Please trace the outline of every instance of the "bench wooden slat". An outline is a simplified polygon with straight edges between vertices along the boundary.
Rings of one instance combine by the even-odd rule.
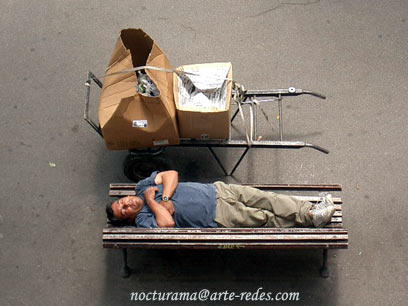
[[[331,223],[325,226],[327,228],[343,228],[343,223]]]
[[[176,234],[178,233],[183,234],[210,234],[214,235],[221,234],[235,234],[237,233],[241,235],[246,234],[254,234],[252,233],[261,234],[290,234],[294,233],[297,234],[346,234],[348,230],[336,228],[303,228],[139,228],[131,226],[129,227],[110,227],[104,228],[103,233],[108,235],[109,233],[116,234],[134,233],[155,234],[167,233]]]
[[[109,195],[109,196],[113,197],[130,196],[135,196],[136,192],[133,190],[110,190]],[[318,196],[301,196],[291,195],[294,197],[300,200],[308,201],[314,203],[322,201],[323,198]],[[333,197],[333,202],[336,204],[341,204],[343,200],[339,197]]]
[[[134,234],[109,234],[103,235],[103,240],[147,240],[151,241],[158,240],[175,240],[179,241],[188,240],[206,240],[210,239],[213,241],[220,241],[222,240],[227,241],[246,240],[244,241],[253,240],[253,241],[260,240],[269,241],[288,240],[292,241],[313,240],[348,240],[348,235],[319,234],[317,235],[309,234],[305,235],[298,235],[294,234],[288,235],[277,234],[273,235],[259,235],[255,234],[249,235],[240,235],[236,234],[232,235],[210,235],[178,234],[177,235],[171,234],[158,234],[154,235]]]
[[[314,203],[319,202],[323,200],[323,198],[318,196],[300,196],[292,195],[293,197],[298,199],[301,200],[305,201],[314,202]],[[339,197],[333,197],[333,202],[338,205],[340,205],[342,203],[342,199]]]
[[[295,190],[308,191],[306,190],[315,191],[342,191],[342,186],[338,184],[262,184],[246,183],[240,184],[244,186],[249,186],[263,190]]]
[[[308,190],[313,191],[342,191],[342,186],[338,184],[313,184],[315,185],[309,184],[262,184],[244,183],[243,186],[249,186],[263,190],[300,190],[304,191]],[[113,190],[117,189],[126,190],[130,190],[134,189],[137,184],[135,183],[126,184],[120,183],[110,183],[110,189]]]
[[[323,242],[319,243],[311,242],[301,242],[303,243],[295,242],[265,243],[260,242],[258,243],[214,243],[210,242],[190,243],[168,243],[170,242],[153,244],[150,242],[132,242],[130,241],[125,243],[105,242],[103,243],[103,247],[108,248],[129,248],[152,249],[330,249],[348,248],[348,242],[335,242],[327,243]]]
[[[136,195],[136,192],[133,190],[110,190],[109,195],[109,196],[113,197],[128,196],[132,196]]]

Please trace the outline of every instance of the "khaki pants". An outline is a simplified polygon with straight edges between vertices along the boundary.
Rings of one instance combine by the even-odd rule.
[[[216,215],[215,220],[220,226],[227,227],[279,227],[312,226],[311,218],[307,215],[312,206],[312,202],[302,201],[290,196],[262,191],[258,189],[246,186],[227,184],[220,182],[214,182],[217,192]]]

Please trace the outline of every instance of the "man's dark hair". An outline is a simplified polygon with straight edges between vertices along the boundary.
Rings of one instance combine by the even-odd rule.
[[[112,206],[113,202],[109,203],[107,203],[106,208],[106,212],[108,220],[109,223],[115,226],[124,226],[129,225],[129,220],[123,219],[119,219],[115,217],[113,213]]]

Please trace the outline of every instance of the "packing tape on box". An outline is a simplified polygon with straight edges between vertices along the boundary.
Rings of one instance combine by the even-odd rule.
[[[233,97],[232,95],[233,100],[237,103],[240,115],[245,127],[245,133],[248,146],[249,147],[253,146],[252,145],[252,129],[253,131],[252,122],[252,108],[250,109],[251,113],[251,134],[249,134],[248,129],[242,108],[242,103],[245,98],[245,90],[244,86],[240,84],[233,81]]]
[[[181,71],[182,70],[169,69],[152,66],[139,66],[131,69],[127,69],[112,73],[99,76],[97,77],[99,78],[103,78],[119,74],[124,74],[126,73],[139,71],[148,69],[149,70],[153,70],[165,72],[170,73],[175,73],[180,76],[192,75],[197,76],[205,77],[209,77],[210,76],[201,75],[196,73]],[[213,77],[221,80],[225,80],[233,82],[233,79],[229,78],[225,78]]]

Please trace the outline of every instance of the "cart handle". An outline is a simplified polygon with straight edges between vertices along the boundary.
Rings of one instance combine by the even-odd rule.
[[[322,99],[326,99],[326,96],[320,93],[308,90],[305,90],[293,87],[290,87],[286,89],[259,90],[249,90],[245,92],[245,96],[249,97],[254,96],[269,96],[290,95],[294,96],[304,94],[308,94]]]
[[[88,71],[88,75],[87,80],[85,83],[85,85],[87,88],[86,92],[86,96],[84,112],[84,119],[103,139],[103,137],[100,126],[93,122],[89,117],[89,109],[90,95],[91,83],[92,79],[101,89],[102,87],[102,82],[90,71]]]

